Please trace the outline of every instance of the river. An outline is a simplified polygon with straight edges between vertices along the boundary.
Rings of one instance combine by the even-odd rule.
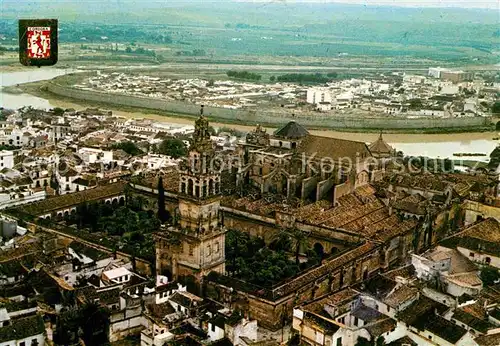
[[[396,149],[402,151],[407,155],[420,155],[433,157],[469,160],[488,161],[490,152],[497,146],[498,141],[492,139],[499,134],[491,132],[481,133],[433,134],[384,134],[384,139]],[[50,100],[23,93],[18,95],[4,92],[1,87],[24,83],[50,79],[63,74],[75,71],[70,69],[42,68],[9,72],[0,72],[0,106],[15,109],[25,106],[29,106],[46,109],[52,107],[83,108],[82,104],[64,102],[57,100]],[[312,131],[314,134],[366,142],[371,142],[377,139],[378,134],[370,133],[349,133],[326,130],[324,131]],[[130,117],[146,117],[174,124],[193,124],[192,120],[183,118],[167,117],[154,114],[146,114],[135,112],[113,111],[114,114]],[[487,156],[467,156],[459,157],[452,155],[456,153],[480,153],[487,154]],[[234,127],[247,131],[254,127],[233,125],[226,125],[230,127]],[[217,127],[224,126],[224,124],[213,123]]]

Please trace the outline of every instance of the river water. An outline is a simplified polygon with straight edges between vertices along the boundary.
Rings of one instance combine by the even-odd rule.
[[[487,161],[491,152],[499,142],[492,139],[500,135],[496,133],[483,133],[433,134],[384,134],[384,139],[396,149],[402,151],[407,155],[421,156],[468,160]],[[13,94],[4,92],[1,87],[50,79],[64,74],[74,72],[74,70],[66,69],[39,69],[25,70],[13,72],[0,72],[0,107],[16,109],[25,106],[29,106],[46,109],[58,106],[62,107],[66,106],[76,108],[73,104],[68,105],[57,101],[53,101],[27,94]],[[368,133],[349,133],[333,131],[312,131],[316,134],[326,136],[368,142],[376,140],[378,134]],[[113,111],[117,114],[132,117],[149,117],[166,122],[178,124],[192,124],[191,119],[169,118],[151,114],[132,113]],[[464,156],[460,157],[453,155],[456,153],[482,153],[488,156]],[[238,127],[245,131],[251,128],[232,125],[228,127]],[[224,124],[214,124],[214,126],[221,126]]]

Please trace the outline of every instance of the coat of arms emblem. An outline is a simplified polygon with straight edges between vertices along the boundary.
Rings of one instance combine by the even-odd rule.
[[[58,59],[58,51],[57,47],[58,35],[57,37],[58,28],[56,19],[21,19],[19,22],[19,52],[20,62],[26,66],[50,66],[56,64]]]
[[[43,59],[50,58],[51,41],[50,36],[51,27],[27,27],[27,52],[28,58],[41,58]]]

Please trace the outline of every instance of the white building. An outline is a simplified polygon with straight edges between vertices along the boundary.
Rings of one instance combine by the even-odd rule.
[[[3,150],[1,151],[0,152],[0,170],[4,168],[7,168],[12,169],[14,166],[14,153],[13,151]]]
[[[445,68],[438,67],[436,68],[429,68],[428,72],[428,76],[431,77],[438,79],[441,77],[441,72],[445,71],[449,71],[449,70]]]

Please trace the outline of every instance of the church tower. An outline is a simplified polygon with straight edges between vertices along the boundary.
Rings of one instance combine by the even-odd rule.
[[[179,188],[178,192],[179,202],[176,225],[170,227],[166,230],[157,234],[156,245],[157,273],[170,276],[176,279],[183,276],[194,276],[199,283],[211,270],[220,273],[225,273],[225,230],[220,221],[219,211],[221,195],[221,177],[209,131],[209,122],[203,115],[203,107],[200,116],[196,121],[193,141],[189,149],[188,157],[183,161],[180,167]]]

